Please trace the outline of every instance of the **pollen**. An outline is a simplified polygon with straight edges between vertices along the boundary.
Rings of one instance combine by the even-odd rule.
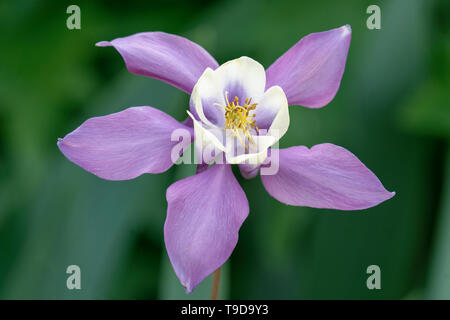
[[[243,105],[240,105],[239,99],[236,95],[230,104],[228,97],[228,92],[225,92],[226,105],[222,105],[217,103],[214,104],[225,109],[225,129],[231,130],[234,135],[240,140],[241,144],[245,147],[246,151],[248,151],[249,146],[256,145],[254,141],[251,134],[251,130],[253,129],[259,133],[259,130],[255,123],[255,114],[250,115],[250,112],[256,109],[258,103],[252,103],[252,99],[246,98]]]

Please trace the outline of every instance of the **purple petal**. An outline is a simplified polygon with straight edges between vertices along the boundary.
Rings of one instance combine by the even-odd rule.
[[[341,147],[331,144],[320,144],[309,149],[303,146],[280,149],[278,161],[279,169],[275,175],[261,175],[262,181],[268,193],[278,200],[289,205],[346,210],[357,210],[372,207],[394,196],[395,192],[388,192],[374,174],[349,151]]]
[[[260,165],[254,165],[242,163],[238,165],[241,175],[246,179],[251,179],[253,178],[259,173]]]
[[[180,281],[189,293],[204,279],[223,264],[230,256],[238,241],[238,232],[249,212],[248,202],[244,192],[232,173],[231,166],[215,164],[203,172],[179,181],[173,184],[168,188],[166,196],[168,203],[167,217],[164,228],[165,243],[170,260]]]
[[[134,178],[144,173],[160,173],[169,169],[173,164],[171,154],[174,147],[180,144],[179,140],[172,141],[172,132],[176,138],[184,136],[184,145],[188,146],[193,135],[193,129],[183,125],[163,112],[151,107],[133,107],[120,112],[105,116],[89,119],[63,139],[59,139],[58,146],[63,154],[71,161],[88,171],[104,179],[111,180],[125,180]]]
[[[342,27],[323,32],[311,34],[303,38],[271,65],[267,71],[267,80],[266,89],[277,84],[282,87],[288,99],[289,105],[297,104],[312,108],[317,108],[322,107],[329,103],[334,97],[339,87],[344,70],[351,37],[351,27],[348,25]]]
[[[97,42],[97,46],[113,46],[122,56],[129,71],[133,73],[158,79],[168,83],[190,94],[196,82],[203,72],[208,67],[215,69],[218,65],[214,58],[204,49],[200,46],[185,38],[178,36],[161,32],[146,32],[132,35],[127,37],[114,39],[110,42],[106,41]]]

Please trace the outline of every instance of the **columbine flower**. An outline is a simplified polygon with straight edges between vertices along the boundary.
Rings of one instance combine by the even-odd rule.
[[[260,172],[262,181],[268,193],[281,202],[291,205],[346,210],[357,210],[372,207],[395,195],[386,190],[376,176],[349,151],[333,144],[320,144],[309,149],[303,146],[280,149],[270,148],[284,135],[289,125],[288,105],[301,105],[311,108],[320,108],[329,103],[336,94],[343,74],[352,31],[348,25],[329,31],[307,35],[265,70],[258,62],[246,57],[230,61],[220,66],[203,48],[182,37],[159,32],[141,33],[107,42],[99,42],[97,46],[114,46],[122,56],[130,72],[159,79],[191,94],[189,118],[182,124],[163,112],[151,107],[135,107],[107,116],[91,118],[58,142],[59,148],[67,158],[89,172],[107,180],[122,180],[131,179],[145,173],[158,173],[166,171],[172,166],[171,151],[178,142],[171,139],[172,133],[178,129],[187,130],[192,138],[195,132],[195,143],[200,155],[209,147],[213,147],[212,157],[199,165],[197,174],[172,184],[167,191],[168,210],[164,228],[165,243],[170,260],[179,279],[188,292],[192,291],[202,280],[219,267],[229,258],[238,240],[238,232],[249,212],[248,199],[231,171],[231,164],[238,164],[243,176],[250,179]],[[261,174],[268,161],[276,165],[277,171],[270,174]],[[224,161],[219,161],[222,154]]]

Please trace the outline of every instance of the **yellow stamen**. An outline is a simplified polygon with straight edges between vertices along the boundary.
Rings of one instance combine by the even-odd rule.
[[[228,99],[228,92],[225,92],[226,104],[225,106],[217,103],[214,104],[225,109],[225,129],[230,129],[234,134],[240,141],[248,152],[248,147],[242,138],[241,134],[243,133],[244,137],[246,137],[250,145],[255,144],[250,131],[252,129],[256,130],[259,134],[259,130],[255,123],[255,114],[249,115],[250,111],[255,110],[258,103],[252,103],[250,99],[246,98],[243,107],[239,103],[239,99],[236,95],[233,101],[230,103]]]

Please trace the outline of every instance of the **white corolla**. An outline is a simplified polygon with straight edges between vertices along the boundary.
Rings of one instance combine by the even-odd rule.
[[[255,166],[259,165],[266,159],[268,149],[277,142],[286,132],[289,126],[288,100],[281,86],[273,86],[266,89],[266,73],[262,65],[249,57],[242,57],[237,59],[226,62],[215,70],[208,68],[203,73],[194,87],[191,97],[191,112],[187,111],[194,123],[195,139],[196,146],[204,162],[209,163],[213,160],[234,164],[246,163]],[[226,157],[217,157],[221,154]]]

